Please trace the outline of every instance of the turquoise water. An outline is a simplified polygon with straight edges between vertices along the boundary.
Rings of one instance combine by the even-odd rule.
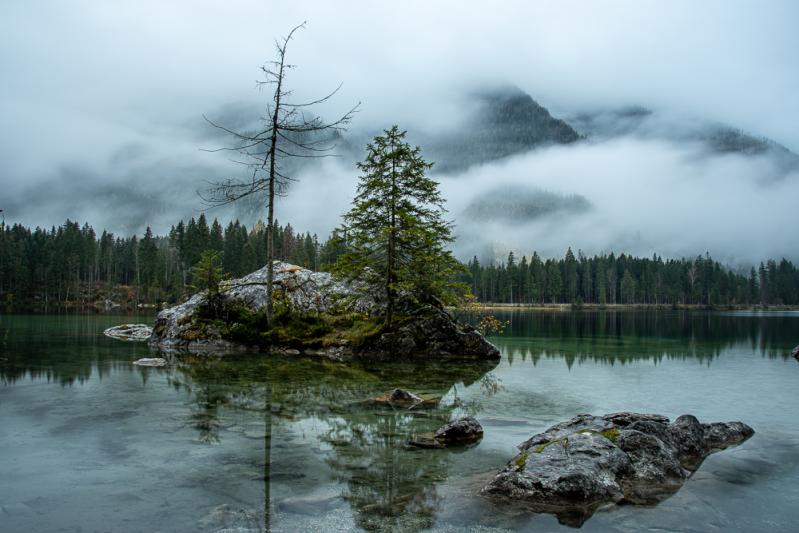
[[[654,412],[673,417],[690,412],[704,421],[743,420],[758,431],[745,445],[711,456],[678,493],[655,507],[622,506],[599,512],[581,527],[586,531],[793,531],[799,519],[799,417],[796,413],[799,363],[788,354],[799,341],[799,313],[774,314],[673,312],[569,313],[505,313],[512,325],[495,341],[504,355],[498,363],[453,362],[442,364],[345,365],[322,360],[248,355],[180,359],[166,368],[140,368],[130,362],[152,354],[146,346],[103,338],[103,328],[136,319],[104,316],[0,316],[0,531],[150,531],[215,531],[235,525],[283,531],[371,530],[414,531],[509,530],[570,531],[553,517],[495,508],[477,494],[484,482],[513,456],[516,444],[552,424],[582,412],[599,414],[622,410]],[[405,446],[410,433],[433,430],[454,416],[473,413],[486,429],[480,445],[460,451],[410,449]],[[443,397],[437,408],[415,412],[367,407],[360,402],[396,387]]]

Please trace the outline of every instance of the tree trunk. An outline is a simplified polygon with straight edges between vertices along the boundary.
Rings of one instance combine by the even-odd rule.
[[[389,238],[387,260],[386,291],[387,301],[386,316],[385,321],[386,327],[390,327],[392,323],[394,310],[394,288],[396,244],[395,242],[396,222],[396,168],[394,160],[392,158],[391,180],[392,184],[389,204],[390,218]],[[394,148],[392,143],[392,153]]]
[[[267,276],[266,295],[267,299],[266,312],[266,320],[268,328],[272,326],[273,312],[273,302],[274,256],[274,210],[276,167],[276,149],[278,134],[281,94],[284,69],[285,47],[280,52],[280,65],[275,93],[275,106],[272,118],[272,129],[270,142],[269,161],[270,165],[269,172],[268,187],[267,242]]]

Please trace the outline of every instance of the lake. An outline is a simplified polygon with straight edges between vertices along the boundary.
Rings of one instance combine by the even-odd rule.
[[[503,354],[500,362],[469,362],[347,365],[325,360],[266,356],[184,357],[165,368],[137,368],[131,361],[152,355],[146,345],[104,338],[102,329],[138,318],[105,316],[0,316],[0,532],[199,531],[268,526],[272,531],[380,530],[575,531],[552,516],[496,508],[477,494],[481,486],[513,456],[517,444],[550,425],[580,413],[601,414],[625,410],[677,416],[691,412],[703,422],[741,420],[758,433],[741,446],[710,456],[679,492],[655,507],[619,506],[598,512],[583,525],[581,531],[794,531],[799,519],[799,362],[788,354],[799,341],[799,313],[653,311],[607,312],[500,312],[511,323],[503,335],[492,338]],[[480,445],[457,451],[412,449],[405,446],[411,433],[434,430],[452,417],[472,413],[486,429]],[[360,402],[396,387],[443,397],[437,408],[414,411],[367,407]]]

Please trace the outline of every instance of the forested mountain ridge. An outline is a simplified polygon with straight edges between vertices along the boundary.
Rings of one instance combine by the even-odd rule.
[[[432,173],[455,174],[461,173],[474,166],[499,160],[544,146],[568,144],[578,141],[581,137],[568,123],[551,115],[550,111],[517,87],[505,86],[497,88],[480,90],[462,97],[461,102],[462,111],[459,116],[440,116],[441,128],[436,131],[430,131],[422,127],[409,128],[408,136],[412,144],[423,146],[425,156],[435,163]],[[353,159],[357,159],[369,136],[368,132],[355,131],[345,133],[340,140],[340,148]]]
[[[190,272],[205,250],[220,251],[225,272],[238,278],[265,265],[266,233],[262,223],[250,229],[236,221],[224,227],[215,219],[210,225],[203,214],[199,218],[176,224],[167,236],[156,236],[148,229],[143,236],[119,237],[104,230],[99,236],[91,226],[70,221],[49,229],[6,226],[0,234],[0,308],[41,310],[63,307],[102,308],[106,298],[127,309],[143,303],[177,302],[197,290]],[[566,303],[688,305],[799,305],[799,270],[788,259],[765,261],[748,272],[736,272],[706,256],[688,259],[643,258],[613,254],[589,257],[569,250],[562,259],[542,258],[536,253],[519,258],[511,253],[505,262],[484,265],[473,257],[458,277],[481,302],[529,304]],[[348,247],[343,235],[335,231],[323,244],[316,235],[296,231],[290,224],[277,225],[275,233],[276,259],[316,270],[328,270]]]
[[[496,220],[511,222],[523,222],[558,213],[569,214],[579,214],[591,208],[591,203],[583,196],[577,194],[565,195],[544,190],[510,186],[490,190],[483,194],[474,198],[463,212],[465,216],[477,221]]]
[[[463,171],[472,166],[501,159],[547,145],[568,144],[578,141],[581,137],[568,123],[552,116],[549,110],[539,104],[528,94],[515,87],[506,87],[501,89],[479,92],[473,96],[478,108],[458,132],[431,139],[424,144],[431,160],[436,161],[435,171],[445,173],[454,173]]]

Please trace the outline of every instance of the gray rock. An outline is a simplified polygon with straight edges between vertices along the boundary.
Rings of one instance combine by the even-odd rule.
[[[103,331],[104,335],[115,339],[127,341],[148,341],[152,334],[153,328],[145,324],[123,324],[121,325],[112,327]]]
[[[388,402],[394,404],[414,404],[422,402],[422,398],[415,394],[408,391],[402,389],[396,388],[391,391],[388,398]]]
[[[458,419],[443,426],[434,432],[414,434],[408,442],[410,446],[421,448],[444,448],[454,446],[462,446],[476,443],[482,439],[483,435],[483,429],[479,422],[474,418],[470,416]]]
[[[555,513],[562,522],[572,525],[580,525],[599,507],[615,503],[654,504],[676,491],[709,454],[742,443],[754,434],[752,428],[740,422],[703,424],[691,415],[683,415],[670,424],[666,416],[631,413],[616,413],[599,417],[584,414],[554,426],[518,445],[521,451],[483,490],[483,494],[499,502],[522,502],[534,511]]]
[[[440,401],[441,397],[430,395],[420,396],[405,390],[397,388],[379,396],[371,398],[358,402],[352,405],[369,406],[390,407],[396,409],[405,409],[409,410],[433,407]]]
[[[485,359],[498,359],[500,355],[499,351],[471,326],[458,323],[447,311],[432,304],[424,304],[413,310],[415,320],[399,329],[384,333],[362,348],[374,354],[385,354],[390,358],[406,357],[418,354],[443,357],[464,355]]]
[[[291,264],[274,261],[274,288],[282,293],[293,311],[303,314],[311,314],[341,312],[355,312],[370,314],[378,304],[377,300],[364,291],[359,283],[337,280],[330,273],[312,271]],[[158,314],[150,341],[162,348],[187,348],[200,351],[204,350],[235,349],[237,345],[220,338],[217,331],[204,331],[201,339],[192,334],[192,316],[198,308],[206,303],[207,297],[205,292],[195,294],[182,304],[163,310]],[[244,305],[255,313],[266,306],[266,290],[267,268],[264,267],[242,278],[222,282],[222,300]]]
[[[414,316],[410,322],[397,329],[378,336],[354,349],[345,338],[325,348],[303,347],[303,353],[344,361],[355,357],[395,359],[416,356],[467,356],[490,359],[499,359],[499,351],[471,326],[458,324],[437,302],[420,304],[402,300],[397,305],[397,311]],[[275,286],[292,312],[303,315],[359,313],[368,316],[382,316],[385,309],[381,289],[373,289],[361,282],[340,280],[325,272],[314,272],[288,263],[274,262]],[[161,311],[157,316],[150,340],[152,344],[163,350],[216,351],[247,349],[247,347],[222,338],[222,333],[211,323],[200,324],[195,318],[196,311],[207,302],[206,292],[196,294],[183,304]],[[266,305],[266,285],[267,269],[265,267],[240,279],[224,282],[221,293],[224,302],[243,306],[256,313]],[[273,346],[269,349],[274,352],[296,350],[298,346]]]
[[[162,367],[167,365],[167,361],[162,358],[142,358],[133,362],[133,364],[139,366]]]
[[[483,433],[483,429],[479,422],[473,417],[469,416],[453,421],[438,429],[434,434],[435,439],[447,445],[471,444],[482,439]]]

